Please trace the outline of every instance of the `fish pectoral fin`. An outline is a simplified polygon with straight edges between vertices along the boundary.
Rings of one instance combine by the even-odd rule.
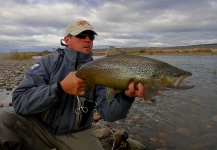
[[[85,81],[85,82],[87,86],[86,86],[88,94],[91,94],[94,88],[95,88],[95,84],[93,82]]]
[[[151,88],[149,85],[145,84],[144,85],[144,98],[143,96],[144,100],[149,100],[155,96],[156,96],[157,92],[158,89],[154,88]]]
[[[108,88],[106,94],[106,98],[108,102],[111,102],[114,98],[117,93],[120,93],[120,90],[116,90],[111,88]]]

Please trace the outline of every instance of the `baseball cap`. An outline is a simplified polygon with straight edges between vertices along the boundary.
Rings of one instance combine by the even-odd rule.
[[[84,31],[87,30],[93,31],[95,34],[96,36],[97,34],[93,29],[92,25],[88,22],[86,20],[78,19],[76,20],[75,20],[69,23],[69,24],[66,29],[65,34],[66,37],[68,34],[74,35],[72,36],[75,36]]]

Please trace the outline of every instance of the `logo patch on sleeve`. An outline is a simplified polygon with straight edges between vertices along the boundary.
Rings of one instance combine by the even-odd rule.
[[[42,65],[41,62],[38,62],[36,63],[32,66],[28,72],[29,73],[34,73],[41,69]]]

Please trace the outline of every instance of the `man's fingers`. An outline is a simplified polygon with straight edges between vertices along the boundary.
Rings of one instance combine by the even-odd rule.
[[[72,72],[72,74],[73,78],[74,78],[79,81],[83,81],[83,80],[79,78],[74,74],[77,72]]]
[[[135,93],[135,83],[133,82],[132,81],[129,85],[129,92],[133,94]]]
[[[77,93],[79,94],[76,95],[80,96],[84,96],[85,93],[84,90]]]
[[[142,97],[144,96],[143,92],[144,94],[144,89],[143,84],[139,83],[138,82],[137,89],[134,82],[131,82],[128,87],[128,90],[124,93],[126,94],[130,97]]]
[[[80,96],[84,95],[85,85],[86,87],[86,85],[82,79],[78,78],[75,76],[75,72],[70,72],[61,82],[62,87],[66,93],[74,95],[78,95]]]
[[[144,97],[144,88],[142,84],[140,83],[138,83],[138,90],[136,90],[136,96],[139,97]]]

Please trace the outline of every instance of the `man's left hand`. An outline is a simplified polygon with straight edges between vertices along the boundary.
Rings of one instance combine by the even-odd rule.
[[[129,97],[144,97],[144,88],[142,84],[140,83],[138,83],[137,88],[139,89],[134,88],[136,87],[136,84],[133,82],[131,82],[128,87],[128,90],[125,90],[125,94]]]
[[[142,98],[146,96],[144,94],[145,90],[144,92],[144,87],[142,83],[138,83],[136,87],[136,84],[133,82],[131,82],[128,87],[128,90],[125,90],[125,94],[129,97],[140,97]],[[163,92],[160,90],[156,90],[156,95],[161,95]]]

